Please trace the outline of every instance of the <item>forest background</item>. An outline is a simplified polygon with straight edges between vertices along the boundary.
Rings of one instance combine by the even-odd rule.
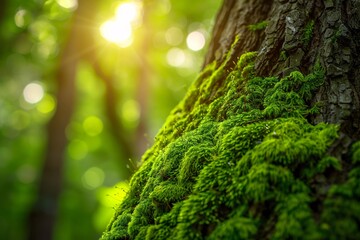
[[[206,10],[202,1],[189,1],[161,0],[151,1],[35,0],[1,0],[0,5],[0,162],[0,235],[5,239],[25,239],[27,235],[28,216],[36,201],[44,164],[49,154],[49,138],[54,142],[60,135],[54,134],[54,129],[62,132],[62,128],[48,122],[64,121],[60,112],[55,114],[60,105],[67,110],[69,119],[63,132],[65,137],[64,152],[58,167],[63,169],[58,179],[61,183],[58,211],[53,239],[98,239],[113,215],[114,209],[127,190],[128,169],[134,168],[143,152],[148,147],[170,111],[184,95],[188,87],[200,70],[212,26],[220,1],[211,0],[206,2]],[[74,93],[74,98],[67,98],[67,102],[59,97],[59,91]],[[73,73],[65,76],[74,76],[73,83],[64,86],[63,73]]]

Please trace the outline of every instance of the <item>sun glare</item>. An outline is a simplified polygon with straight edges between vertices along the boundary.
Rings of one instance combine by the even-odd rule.
[[[124,3],[119,5],[116,10],[116,19],[126,22],[132,22],[136,21],[139,17],[140,13],[140,6],[138,3],[132,2],[127,2],[129,3]]]
[[[100,30],[102,36],[108,41],[116,44],[122,47],[127,47],[132,44],[132,39],[133,27],[139,19],[141,11],[141,6],[136,2],[127,2],[119,5],[116,10],[115,17],[112,19],[107,21],[101,25]]]
[[[100,28],[101,35],[107,40],[110,42],[118,44],[121,47],[126,47],[130,45],[132,41],[132,29],[130,23],[124,22],[119,21],[115,19],[111,20],[109,20],[102,24]]]

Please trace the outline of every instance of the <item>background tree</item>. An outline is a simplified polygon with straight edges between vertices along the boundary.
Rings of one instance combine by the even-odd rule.
[[[57,216],[59,197],[62,191],[64,160],[64,154],[67,144],[66,130],[71,120],[76,102],[76,89],[75,82],[78,65],[85,60],[92,66],[95,72],[105,84],[105,97],[106,111],[112,131],[124,156],[121,162],[122,166],[120,175],[125,179],[129,178],[134,170],[134,165],[129,160],[134,157],[133,152],[135,151],[131,146],[121,120],[117,117],[116,110],[116,102],[115,93],[111,77],[101,67],[96,46],[97,29],[89,28],[89,22],[98,7],[95,1],[77,1],[78,7],[74,14],[72,22],[70,26],[70,32],[60,58],[59,66],[56,73],[57,93],[57,108],[49,123],[47,130],[47,144],[44,164],[41,175],[37,199],[31,211],[28,221],[29,239],[50,239],[52,238]],[[142,135],[146,132],[143,128]]]
[[[25,239],[27,235],[27,216],[35,203],[34,216],[46,210],[45,221],[30,220],[32,230],[45,234],[50,228],[40,222],[45,222],[54,226],[53,239],[98,239],[113,212],[113,207],[122,197],[127,188],[125,163],[131,154],[133,163],[146,145],[152,142],[153,137],[170,110],[186,91],[186,87],[199,69],[202,50],[218,1],[208,1],[208,10],[203,12],[201,2],[193,4],[191,9],[187,9],[189,1],[172,1],[168,0],[146,1],[151,6],[137,9],[137,21],[132,27],[131,41],[125,45],[109,42],[102,34],[102,25],[117,16],[117,7],[130,4],[142,5],[142,1],[105,0],[101,2],[69,0],[16,0],[2,1],[0,25],[2,30],[0,34],[0,74],[0,180],[0,235],[7,239]],[[188,47],[186,40],[189,34],[196,31],[202,43],[201,47],[194,50]],[[120,136],[130,143],[128,147],[116,140]],[[153,12],[147,16],[142,15],[145,8]],[[74,98],[60,97],[70,93]],[[51,159],[50,163],[43,164],[45,159]],[[143,113],[145,103],[148,110]],[[118,127],[123,124],[123,131]]]
[[[358,1],[276,1],[254,0],[245,1],[225,0],[218,14],[203,70],[184,98],[172,112],[158,135],[154,144],[143,157],[143,166],[132,178],[129,190],[104,234],[102,239],[218,239],[356,239],[360,237],[360,191],[359,92],[360,6]]]

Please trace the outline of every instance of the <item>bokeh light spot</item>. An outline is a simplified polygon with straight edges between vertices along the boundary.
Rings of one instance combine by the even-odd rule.
[[[165,34],[165,39],[168,44],[174,46],[176,46],[182,43],[183,39],[183,33],[181,29],[176,27],[172,27],[168,29]]]
[[[31,16],[30,14],[27,10],[21,9],[17,11],[14,17],[15,25],[20,28],[23,28],[28,25],[31,20]]]
[[[167,53],[166,57],[168,64],[175,67],[179,67],[183,65],[184,64],[186,60],[186,56],[183,50],[182,50],[178,48],[171,48]]]
[[[57,3],[62,7],[69,10],[74,10],[76,9],[78,5],[78,1],[76,0],[56,0]]]
[[[122,118],[127,122],[133,123],[134,122],[138,121],[138,120],[140,116],[140,107],[137,101],[133,100],[128,100],[123,104],[122,109]]]
[[[79,160],[84,158],[87,154],[88,152],[88,148],[87,144],[83,141],[76,139],[75,139],[71,141],[68,146],[68,153],[71,158],[75,160]]]
[[[102,132],[103,128],[103,123],[98,117],[94,116],[90,116],[86,118],[83,123],[83,128],[87,135],[88,134],[90,136],[95,136],[99,135]]]
[[[39,57],[43,59],[47,59],[47,58],[56,56],[59,50],[57,34],[57,31],[55,27],[48,21],[42,19],[34,21],[31,25],[30,24],[29,30],[35,41],[32,49],[32,53],[37,57]]]
[[[192,31],[187,37],[186,41],[188,48],[194,51],[198,51],[204,48],[205,44],[205,38],[204,34],[199,31]]]
[[[104,171],[101,169],[97,167],[91,167],[83,174],[82,178],[82,182],[84,187],[91,190],[96,188],[102,185],[104,181],[105,177]]]
[[[37,103],[42,100],[42,99],[44,95],[44,90],[42,86],[40,84],[36,83],[30,83],[24,88],[23,93],[24,98],[26,102],[33,104]]]
[[[50,22],[43,19],[40,19],[35,21],[29,27],[30,32],[35,39],[39,42],[41,42],[45,41],[50,38],[55,39],[50,41],[57,41],[57,31],[56,29]]]
[[[45,114],[52,112],[55,108],[56,103],[54,97],[48,94],[45,94],[45,95],[41,101],[37,106],[37,110],[42,113]]]
[[[56,56],[57,53],[59,49],[58,50],[58,46],[56,42],[56,39],[52,37],[50,37],[45,40],[40,42],[35,46],[34,50],[36,55],[43,59],[48,59],[48,58]]]
[[[158,1],[159,3],[159,11],[163,13],[163,14],[167,14],[170,13],[172,6],[171,7],[171,2],[168,0],[160,0]]]

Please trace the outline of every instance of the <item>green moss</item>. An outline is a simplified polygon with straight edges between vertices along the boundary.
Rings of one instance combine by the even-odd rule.
[[[221,239],[233,240],[250,239],[254,238],[258,230],[258,223],[255,219],[246,217],[242,217],[239,213],[240,216],[235,216],[231,217],[218,225],[217,226],[209,238],[210,240]]]
[[[309,75],[298,72],[294,72],[282,78],[272,77],[261,78],[254,75],[254,61],[258,53],[252,52],[241,56],[231,73],[225,71],[226,61],[216,68],[212,65],[205,70],[190,89],[184,100],[174,109],[156,138],[155,144],[143,157],[143,165],[131,180],[128,196],[120,206],[101,239],[249,239],[253,238],[294,239],[335,239],[358,238],[359,232],[357,225],[360,221],[360,205],[357,200],[360,199],[360,143],[355,143],[352,148],[353,169],[343,184],[328,186],[319,197],[315,179],[330,170],[336,172],[343,170],[339,160],[328,154],[329,148],[338,137],[338,126],[323,123],[313,126],[306,118],[315,112],[313,105],[309,104],[314,92],[323,82],[324,72],[320,65],[316,64]],[[323,200],[323,206],[314,214],[313,204]],[[230,60],[229,52],[225,59]]]
[[[312,21],[309,21],[307,25],[305,26],[303,35],[303,39],[302,39],[305,46],[309,45],[309,44],[311,40],[313,35],[314,25],[314,20],[310,20]]]
[[[332,36],[331,39],[331,43],[336,43],[339,38],[341,35],[341,30],[339,29],[338,28]]]
[[[360,141],[353,144],[351,151],[353,167],[351,171],[349,172],[347,181],[342,184],[333,185],[328,192],[326,200],[324,202],[324,210],[321,215],[322,225],[320,226],[321,230],[331,237],[328,239],[358,239],[360,236],[359,228],[360,216],[360,206],[359,202],[360,196],[360,164],[359,158],[360,154]]]
[[[251,66],[255,59],[257,55],[257,52],[250,52],[243,54],[239,59],[239,60],[237,64],[238,70],[237,72],[241,72],[246,67]]]
[[[275,210],[278,216],[278,220],[275,227],[275,233],[273,237],[275,239],[321,239],[322,236],[318,229],[310,207],[310,203],[313,202],[308,193],[304,192],[302,193],[297,193],[286,196],[286,198],[277,205]]]
[[[248,29],[252,31],[256,31],[265,29],[267,27],[268,23],[268,21],[264,20],[266,21],[262,21],[258,23],[250,25],[248,25]]]
[[[288,57],[286,51],[282,50],[280,53],[279,58],[280,61],[285,61]]]
[[[354,143],[351,150],[352,156],[352,160],[354,164],[360,164],[360,141],[359,141],[355,143]]]

